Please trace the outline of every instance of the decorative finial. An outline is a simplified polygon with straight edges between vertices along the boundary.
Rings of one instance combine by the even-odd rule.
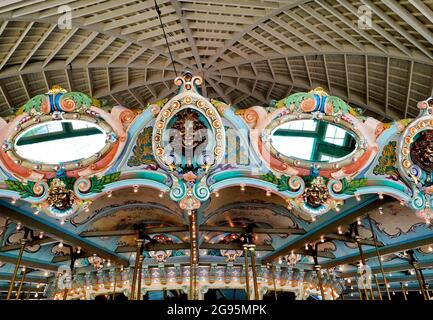
[[[318,94],[316,95],[325,96],[329,96],[329,95],[322,87],[318,87],[314,89],[309,91],[309,93]]]
[[[68,91],[64,89],[59,85],[55,85],[46,93],[48,94],[52,94],[50,95],[61,93],[65,93]]]

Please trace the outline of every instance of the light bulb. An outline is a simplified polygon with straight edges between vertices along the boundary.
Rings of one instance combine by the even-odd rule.
[[[266,196],[269,197],[271,196],[271,191],[267,190],[266,192]]]
[[[220,197],[220,195],[218,191],[215,191],[215,197]]]
[[[112,191],[108,191],[107,193],[107,197],[110,198],[112,197]]]
[[[240,189],[241,191],[245,191],[245,185],[241,184],[243,185],[240,185]]]
[[[63,241],[61,241],[58,246],[59,248],[63,248]]]
[[[360,195],[356,195],[355,197],[357,201],[361,201],[361,199]]]
[[[343,233],[341,228],[339,225],[338,230],[338,234],[342,235],[341,234]]]
[[[382,199],[380,200],[384,199],[384,198],[383,194],[379,194],[379,199]]]
[[[138,192],[138,186],[133,186],[133,192],[136,193]]]
[[[161,199],[164,195],[164,193],[162,190],[159,194],[159,196]]]
[[[42,239],[44,237],[44,233],[41,231],[39,234],[39,238]]]
[[[11,204],[14,204],[12,205],[16,204],[17,200],[18,199],[14,198],[11,200]]]

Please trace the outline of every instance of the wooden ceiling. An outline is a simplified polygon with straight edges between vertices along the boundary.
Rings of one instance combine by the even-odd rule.
[[[329,0],[307,1],[281,0],[157,0],[178,74],[187,70],[205,77],[204,94],[211,98],[218,98],[239,107],[267,104],[270,99],[278,99],[298,91],[304,91],[320,86],[382,120],[417,116],[416,102],[433,95],[433,0]],[[147,103],[172,95],[176,89],[173,83],[175,75],[153,0],[1,0],[0,5],[0,116],[9,115],[34,95],[45,92],[53,85],[60,85],[69,90],[85,92],[95,97],[107,99],[110,104],[120,104],[133,108],[145,107]],[[360,6],[371,8],[373,24],[365,29],[358,26]],[[71,28],[63,28],[65,9],[72,9]]]

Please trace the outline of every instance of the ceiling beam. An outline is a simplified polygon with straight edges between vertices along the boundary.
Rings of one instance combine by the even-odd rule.
[[[387,265],[385,262],[383,268],[385,273],[394,272],[398,272],[405,271],[413,269],[413,267],[409,262],[389,264]],[[431,268],[433,265],[433,258],[429,258],[425,260],[418,260],[417,267],[421,269],[427,268]],[[355,269],[341,272],[338,277],[345,278],[351,278],[359,275],[358,268]],[[372,274],[377,274],[381,273],[381,269],[378,265],[374,267],[371,267]]]
[[[341,213],[321,223],[318,222],[316,226],[303,235],[299,236],[283,245],[270,254],[269,254],[262,258],[266,262],[272,262],[280,257],[288,254],[292,251],[303,247],[309,243],[313,243],[319,240],[321,236],[335,232],[340,225],[347,225],[355,221],[357,217],[361,216],[383,204],[383,201],[379,202],[376,197],[372,197],[359,204],[359,206],[352,206]]]
[[[55,264],[36,259],[34,259],[23,257],[21,260],[20,265],[23,266],[36,269],[48,270],[53,271],[57,271],[59,266]],[[14,265],[17,263],[18,257],[14,255],[7,253],[0,253],[0,261],[4,262],[5,263],[9,263]]]
[[[69,31],[59,43],[56,44],[58,45],[54,48],[50,49],[50,53],[48,57],[45,60],[42,65],[43,68],[49,64],[49,63],[56,55],[66,44],[74,35],[78,30],[78,28],[73,28],[73,29]]]
[[[85,231],[80,233],[80,237],[103,237],[118,236],[137,235],[139,231],[135,230],[130,230],[119,230],[97,231]],[[252,233],[263,234],[303,234],[306,232],[302,229],[290,228],[252,228]],[[233,233],[241,233],[245,232],[245,228],[241,227],[210,226],[203,225],[199,227],[199,231],[208,232]],[[143,230],[146,234],[163,233],[170,233],[185,232],[189,230],[187,226],[176,226],[172,227],[171,226],[167,227],[156,227],[144,228]]]
[[[394,0],[382,0],[381,2],[387,6],[404,21],[412,27],[416,32],[422,36],[431,44],[433,43],[433,34],[412,14]]]
[[[300,3],[309,2],[307,1],[295,1],[297,2],[287,4],[280,7],[275,10],[270,11],[269,13],[257,19],[252,23],[248,24],[246,28],[240,32],[233,35],[232,39],[226,41],[223,47],[219,48],[216,54],[211,57],[206,64],[205,69],[209,69],[227,50],[241,40],[246,35],[253,30],[258,26],[265,24],[265,22],[283,12],[289,11],[291,8],[296,7]]]
[[[433,244],[433,234],[428,234],[426,235],[408,240],[397,242],[380,247],[378,247],[378,251],[380,255],[385,255],[397,252],[401,252],[407,250],[416,248],[428,245]],[[333,261],[325,262],[321,264],[323,268],[329,268],[337,266],[343,264],[355,263],[360,260],[360,256],[357,252],[349,255],[343,256],[338,258]],[[369,250],[364,250],[364,255],[365,259],[374,258],[378,257],[374,248]]]
[[[82,249],[86,252],[97,254],[99,257],[108,259],[119,264],[127,266],[128,264],[128,260],[104,248],[78,236],[71,232],[39,217],[25,211],[3,200],[0,200],[0,214],[22,223],[23,225],[33,229],[44,231],[44,233],[52,237],[74,246],[83,248]]]
[[[181,27],[182,25],[183,31],[186,35],[194,57],[199,70],[201,70],[203,67],[199,53],[197,47],[195,40],[191,32],[191,30],[186,19],[185,18],[183,14],[182,8],[179,1],[175,0],[170,0],[171,5],[173,6],[180,21]]]
[[[45,291],[45,288],[43,287],[31,286],[23,285],[21,289],[21,291],[22,293],[27,292],[35,293],[36,292],[41,293]],[[8,292],[9,286],[7,285],[0,285],[0,292]],[[13,288],[12,292],[16,292],[18,288],[19,287],[14,287],[16,288]]]
[[[325,239],[343,241],[341,242],[356,243],[358,242],[353,238],[345,235],[329,234],[324,237]],[[361,239],[360,242],[362,245],[375,246],[375,244],[373,240],[363,239]],[[378,247],[379,246],[383,246],[384,244],[381,242],[377,242]]]
[[[29,31],[30,31],[34,24],[34,22],[30,22],[27,26],[24,31],[22,31],[19,38],[15,41],[14,46],[10,49],[8,51],[6,55],[0,63],[0,69],[2,69],[6,64],[10,58],[14,53],[21,43]]]
[[[42,239],[38,239],[28,242],[27,242],[26,246],[31,247],[31,246],[49,244],[54,243],[59,241],[49,238],[44,238]],[[0,252],[16,251],[20,249],[21,245],[22,244],[10,244],[12,245],[8,245],[0,247]]]
[[[360,0],[363,4],[367,6],[379,17],[385,22],[394,30],[400,33],[406,40],[410,42],[428,57],[433,60],[433,55],[430,50],[423,45],[413,36],[408,32],[401,27],[400,24],[393,20],[387,13],[383,11],[372,2],[369,0]],[[372,27],[376,32],[380,34],[389,41],[401,51],[409,57],[413,56],[412,55],[411,51],[405,46],[394,36],[389,33],[384,29],[374,22],[372,22]],[[343,6],[348,7],[352,7],[352,11],[357,9],[348,4],[346,0],[338,0]]]
[[[26,274],[24,282],[35,283],[45,284],[48,283],[48,279],[46,277],[34,276]],[[10,273],[0,273],[0,281],[10,281],[12,277],[12,274]],[[16,279],[16,281],[20,281],[22,277],[22,275],[21,274],[17,274]]]

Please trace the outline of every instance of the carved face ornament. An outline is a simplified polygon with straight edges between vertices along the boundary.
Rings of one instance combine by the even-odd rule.
[[[428,172],[433,172],[433,130],[429,130],[421,133],[419,137],[412,145],[410,153],[411,158],[415,164],[419,166],[422,169]]]
[[[58,178],[54,179],[48,192],[48,196],[47,201],[50,206],[59,210],[64,211],[70,209],[76,199],[74,192],[65,188],[65,184]]]
[[[318,207],[325,203],[328,199],[329,198],[329,194],[325,181],[323,177],[319,176],[320,177],[317,177],[312,181],[310,186],[306,188],[304,194],[303,193],[303,198],[306,203],[312,207]]]

